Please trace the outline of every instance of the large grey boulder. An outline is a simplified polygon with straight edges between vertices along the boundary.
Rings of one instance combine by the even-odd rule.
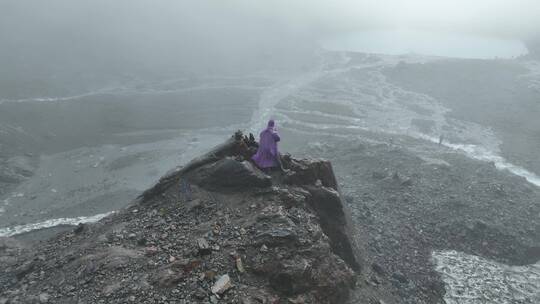
[[[141,202],[146,202],[157,195],[162,194],[165,190],[174,185],[180,183],[182,179],[193,171],[214,163],[226,157],[237,156],[235,157],[242,156],[247,159],[253,151],[252,143],[246,141],[246,139],[241,132],[236,132],[233,136],[229,138],[224,142],[216,146],[206,153],[190,161],[184,166],[177,167],[171,170],[162,177],[160,179],[156,184],[142,193],[137,199]]]
[[[188,175],[188,179],[194,183],[206,189],[223,190],[237,190],[248,189],[254,187],[269,187],[272,183],[270,177],[262,172],[251,163],[247,161],[238,161],[231,157],[226,157],[215,162],[204,165],[191,171]]]

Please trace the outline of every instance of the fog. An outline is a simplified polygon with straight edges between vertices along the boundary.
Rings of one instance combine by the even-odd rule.
[[[317,1],[274,1],[265,5],[255,4],[259,11],[270,12],[275,15],[281,16],[291,24],[306,24],[324,30],[353,30],[379,28],[425,29],[458,32],[472,34],[501,36],[522,38],[538,33],[540,5],[536,0],[519,0],[515,1],[501,0],[478,0],[474,1],[458,0],[454,1],[448,0],[416,0],[404,1],[398,0],[362,1],[347,0],[329,1],[315,0]]]
[[[70,303],[76,300],[64,298],[76,294],[80,301],[94,303],[106,293],[105,302],[144,301],[149,295],[192,303],[192,297],[217,302],[218,298],[208,292],[212,278],[184,273],[181,288],[145,290],[153,267],[191,260],[202,244],[182,235],[182,244],[167,241],[200,224],[200,236],[213,236],[211,254],[199,257],[206,268],[230,272],[235,290],[223,295],[223,302],[244,303],[235,297],[251,291],[251,261],[246,258],[246,274],[229,262],[212,266],[218,254],[263,260],[266,254],[287,259],[273,246],[232,248],[229,240],[247,240],[258,227],[227,227],[230,211],[221,193],[192,201],[187,222],[182,211],[159,208],[161,198],[128,214],[144,218],[145,224],[116,223],[118,214],[165,174],[198,158],[193,166],[208,164],[209,180],[233,180],[243,174],[275,182],[271,191],[247,190],[287,198],[286,208],[278,207],[280,228],[268,235],[289,238],[289,224],[298,225],[296,209],[328,185],[307,179],[307,192],[287,184],[312,173],[259,170],[252,156],[258,148],[254,141],[236,142],[252,148],[227,160],[234,172],[226,178],[213,178],[214,163],[221,153],[199,158],[239,130],[257,137],[273,118],[280,136],[279,151],[293,156],[331,160],[340,194],[332,190],[332,200],[341,198],[351,218],[352,234],[361,246],[366,273],[357,273],[362,288],[353,290],[350,304],[369,302],[378,303],[537,303],[540,289],[540,158],[540,0],[17,0],[0,0],[0,268],[16,273],[13,278],[0,271],[0,303],[31,302],[41,298]],[[70,279],[54,272],[33,263],[29,269],[13,255],[4,259],[5,236],[29,243],[46,240],[64,230],[73,238],[84,238],[89,246],[99,239],[99,247],[120,246],[147,253],[145,246],[160,248],[156,255],[133,254],[144,266],[124,276],[138,261],[114,270],[123,280],[83,268],[88,281],[46,287],[48,275]],[[175,177],[165,178],[175,208],[191,198],[190,180],[182,176],[182,185],[175,185]],[[301,290],[326,273],[306,274],[312,267],[306,265],[301,273],[284,273],[284,285],[302,277]],[[106,217],[101,227],[112,231],[98,236],[81,225],[73,234],[75,224],[96,222]],[[235,204],[258,213],[248,196],[241,195]],[[286,295],[291,301],[314,303],[306,297]],[[255,291],[271,291],[273,287],[256,285]],[[301,232],[298,244],[319,248],[305,241]],[[319,238],[321,234],[310,226],[306,231]],[[239,208],[234,218],[246,223]],[[349,292],[347,282],[335,292]],[[192,194],[208,186],[201,182]],[[165,217],[167,221],[167,234],[162,230]],[[111,280],[114,288],[100,285]]]
[[[42,1],[11,1],[1,0],[0,5],[0,57],[5,77],[7,73],[13,77],[33,71],[34,76],[51,73],[61,75],[71,69],[116,73],[130,73],[141,71],[163,73],[226,71],[243,71],[270,65],[287,66],[303,57],[313,49],[319,39],[339,33],[371,29],[428,30],[523,39],[535,36],[540,28],[540,2],[532,0],[507,1],[503,0],[458,1],[442,0],[435,1],[423,0],[401,1],[397,0],[367,1],[340,0],[334,1],[253,1],[243,0],[221,1],[199,0],[165,1],[103,1],[58,0]]]
[[[265,68],[272,64],[278,66],[288,66],[293,61],[288,59],[293,57],[298,65],[302,64],[295,52],[304,52],[302,38],[294,36],[283,26],[270,20],[243,13],[234,6],[230,7],[222,3],[206,1],[191,1],[187,2],[167,1],[156,3],[149,1],[54,1],[2,1],[0,9],[0,62],[3,71],[0,77],[5,98],[24,97],[24,93],[17,91],[14,87],[33,81],[35,86],[43,82],[57,86],[69,82],[69,86],[80,86],[78,82],[94,83],[98,86],[105,86],[110,82],[121,82],[135,78],[183,76],[192,74],[233,73],[246,72]]]

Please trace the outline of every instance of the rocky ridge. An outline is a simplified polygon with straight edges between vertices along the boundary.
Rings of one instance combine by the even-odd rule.
[[[12,239],[5,238],[0,241],[0,267],[5,270],[0,276],[0,303],[306,303],[345,303],[357,281],[362,281],[363,259],[360,250],[351,236],[348,216],[330,163],[323,160],[284,158],[284,166],[290,171],[264,174],[247,160],[257,147],[255,141],[238,133],[226,142],[183,167],[171,171],[130,206],[94,224],[79,226],[48,241],[29,248]]]

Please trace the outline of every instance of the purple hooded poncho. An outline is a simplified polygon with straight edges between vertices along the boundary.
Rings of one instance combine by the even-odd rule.
[[[280,141],[280,137],[275,129],[275,124],[273,120],[270,120],[268,123],[267,128],[260,133],[260,137],[258,150],[256,154],[251,158],[256,164],[260,168],[270,168],[279,166],[277,159],[279,155],[277,144],[278,141]]]

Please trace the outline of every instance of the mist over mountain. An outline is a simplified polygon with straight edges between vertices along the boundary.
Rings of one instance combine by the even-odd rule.
[[[142,0],[96,1],[62,0],[40,1],[31,0],[13,1],[2,0],[0,4],[0,62],[3,72],[0,76],[1,98],[14,99],[32,97],[31,90],[46,96],[67,94],[124,83],[140,78],[219,74],[235,74],[267,69],[297,69],[312,64],[319,39],[346,32],[375,29],[415,29],[524,39],[537,32],[540,24],[534,13],[538,8],[537,2],[528,0],[512,1],[457,1],[438,3],[423,0],[407,1],[386,0],[377,2],[341,0],[337,1],[285,1],[257,2],[238,0],[223,2],[204,0],[163,1],[155,2]]]
[[[28,90],[44,95],[69,94],[68,90],[90,90],[92,85],[100,87],[128,82],[133,80],[204,75],[250,73],[265,69],[286,69],[297,68],[309,62],[314,45],[303,36],[291,33],[288,28],[272,19],[262,19],[228,5],[211,1],[166,1],[159,3],[147,1],[78,1],[55,0],[51,1],[0,1],[0,41],[2,45],[0,52],[0,63],[2,70],[0,77],[3,98],[15,99],[28,97]]]
[[[309,0],[0,0],[0,270],[0,304],[45,303],[194,303],[431,304],[540,303],[540,102],[540,1],[534,0]]]

